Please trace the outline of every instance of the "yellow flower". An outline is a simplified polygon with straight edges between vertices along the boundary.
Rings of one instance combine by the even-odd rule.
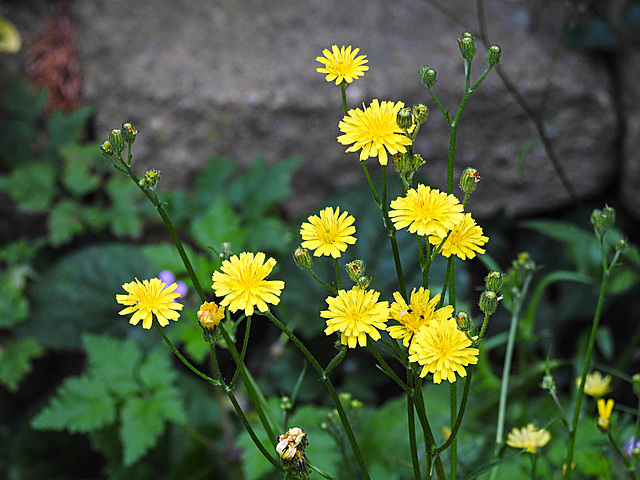
[[[340,290],[337,296],[327,298],[328,309],[320,313],[321,317],[326,318],[327,328],[323,331],[328,335],[339,331],[341,335],[341,343],[351,348],[355,348],[358,343],[361,347],[367,345],[367,334],[375,341],[381,338],[378,329],[384,330],[389,314],[388,301],[378,302],[379,292],[364,289],[354,286],[350,291]]]
[[[242,252],[239,257],[235,254],[228,260],[223,261],[220,271],[215,271],[212,277],[213,283],[212,287],[218,297],[224,297],[220,304],[222,306],[229,306],[230,311],[234,312],[239,309],[244,310],[246,316],[251,316],[254,312],[254,305],[261,312],[266,312],[268,308],[267,303],[277,305],[280,300],[279,296],[284,286],[284,282],[277,280],[265,280],[272,270],[276,263],[276,259],[270,258],[265,262],[265,254],[261,252],[255,254],[246,252]]]
[[[152,325],[154,313],[161,327],[167,326],[170,320],[177,321],[180,315],[177,311],[183,308],[182,304],[174,302],[175,298],[180,297],[180,294],[174,291],[177,287],[176,282],[168,286],[163,282],[157,278],[140,281],[136,278],[134,282],[126,283],[122,285],[123,289],[129,293],[127,295],[121,294],[116,294],[116,302],[128,306],[118,313],[123,316],[134,312],[129,323],[136,326],[142,319],[142,325],[144,329],[150,329]]]
[[[378,157],[380,165],[386,165],[388,160],[387,152],[392,155],[396,153],[406,153],[406,145],[413,143],[402,131],[396,122],[397,113],[405,105],[401,102],[382,101],[381,104],[377,99],[373,99],[370,106],[362,110],[358,108],[349,110],[347,114],[339,123],[339,128],[343,134],[337,137],[338,142],[344,145],[352,144],[345,152],[356,152],[360,149],[360,161],[365,160],[370,157]]]
[[[597,401],[597,405],[599,416],[597,423],[598,427],[603,431],[608,430],[610,425],[610,418],[614,405],[614,399],[609,399],[605,401],[602,397]]]
[[[432,372],[434,383],[441,383],[443,378],[453,384],[456,380],[456,373],[461,377],[466,377],[464,366],[477,363],[477,356],[480,350],[469,346],[473,343],[463,332],[458,329],[456,322],[453,318],[441,320],[433,320],[427,325],[422,327],[415,335],[409,349],[409,361],[418,363],[424,366],[419,376],[423,377]]]
[[[330,82],[334,81],[337,86],[344,81],[349,83],[361,76],[370,68],[364,64],[368,62],[365,55],[357,56],[360,48],[356,48],[352,51],[351,46],[338,48],[337,45],[332,45],[332,53],[327,49],[322,50],[324,57],[320,56],[315,59],[325,65],[315,70],[320,73],[326,73],[325,81]]]
[[[437,247],[446,239],[442,247],[441,252],[447,258],[453,254],[464,260],[467,258],[475,258],[476,252],[484,255],[485,251],[481,246],[485,244],[489,240],[488,237],[482,235],[483,231],[475,222],[470,213],[466,213],[463,217],[462,221],[454,226],[449,236],[443,235],[433,235],[429,237],[429,242]]]
[[[352,225],[354,222],[354,217],[350,215],[346,211],[340,214],[340,207],[336,208],[335,213],[332,207],[328,207],[320,211],[320,216],[314,215],[308,217],[308,222],[302,224],[300,231],[303,240],[302,247],[314,250],[314,256],[330,255],[334,258],[338,258],[347,248],[348,244],[354,244],[357,239],[351,235],[357,230]]]
[[[537,448],[545,446],[551,438],[550,434],[545,428],[536,430],[533,423],[529,423],[527,426],[521,429],[515,428],[508,434],[506,444],[514,448],[524,449],[528,452],[533,454],[537,453]]]
[[[22,39],[16,27],[12,23],[1,17],[0,18],[0,52],[5,52],[14,54],[20,51],[22,44]]]
[[[597,398],[602,396],[611,391],[610,381],[611,383],[611,376],[607,375],[603,377],[599,371],[594,371],[593,373],[587,374],[585,384],[584,393]],[[581,376],[576,379],[576,387],[579,389],[581,385]]]
[[[409,232],[424,236],[440,236],[444,238],[450,230],[463,219],[463,206],[456,197],[424,185],[418,184],[417,189],[410,189],[404,197],[399,197],[391,202],[389,214],[397,230],[408,227]]]
[[[440,298],[440,294],[436,294],[432,299],[429,299],[430,291],[421,287],[417,290],[413,288],[409,306],[398,291],[393,294],[395,301],[390,308],[390,317],[401,324],[387,327],[390,337],[398,339],[402,338],[404,346],[408,347],[412,336],[417,333],[422,326],[428,325],[431,320],[445,320],[452,316],[454,308],[450,305],[435,310]]]
[[[197,313],[197,315],[200,325],[205,329],[214,329],[220,322],[224,317],[224,307],[220,307],[214,302],[204,302],[200,307]]]

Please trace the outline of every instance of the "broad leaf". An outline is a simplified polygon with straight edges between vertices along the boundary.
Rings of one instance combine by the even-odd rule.
[[[9,391],[14,393],[18,390],[18,386],[23,377],[32,370],[32,360],[43,354],[43,350],[41,346],[32,339],[21,339],[7,345],[0,351],[0,384],[4,385]]]

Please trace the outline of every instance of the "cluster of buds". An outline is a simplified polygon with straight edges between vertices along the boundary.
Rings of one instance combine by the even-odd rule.
[[[487,315],[492,315],[497,308],[498,302],[503,298],[499,294],[503,281],[503,274],[496,271],[491,271],[485,278],[485,289],[482,293],[478,304],[481,311]]]
[[[347,273],[349,277],[359,288],[366,289],[372,281],[371,277],[365,276],[366,266],[363,260],[358,259],[353,261],[346,264],[345,267]]]
[[[609,206],[605,206],[603,210],[597,209],[593,210],[590,220],[595,233],[598,238],[603,238],[607,231],[611,229],[615,223],[615,210]]]
[[[131,123],[124,123],[120,129],[112,129],[107,140],[103,141],[100,148],[103,155],[107,158],[113,160],[114,157],[120,156],[122,151],[128,146],[132,144],[136,137],[138,132]]]
[[[406,180],[407,184],[410,184],[414,174],[425,162],[423,158],[420,154],[398,153],[393,155],[393,162],[395,170],[402,179]]]
[[[161,178],[161,171],[154,169],[152,169],[145,172],[143,177],[138,182],[140,186],[144,189],[149,190],[155,190],[158,183]]]
[[[297,478],[304,480],[308,479],[309,475],[309,467],[305,455],[305,449],[309,443],[305,432],[297,426],[288,430],[285,434],[279,435],[276,450],[280,458],[284,470],[287,476]]]
[[[521,252],[513,262],[511,267],[507,270],[505,282],[508,286],[510,293],[513,297],[520,295],[520,291],[527,279],[533,275],[538,268],[535,262],[527,252]]]
[[[224,307],[220,307],[214,302],[204,302],[200,307],[197,313],[199,323],[203,330],[203,336],[205,341],[210,344],[214,344],[218,333],[216,328],[224,317]]]

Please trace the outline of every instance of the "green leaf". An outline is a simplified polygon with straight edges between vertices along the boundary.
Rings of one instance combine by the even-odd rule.
[[[98,143],[94,143],[87,145],[68,144],[61,147],[60,151],[63,161],[63,167],[62,180],[67,189],[76,197],[81,197],[93,191],[98,187],[100,183],[99,179],[92,170],[92,166],[101,160],[101,156]]]
[[[47,100],[47,95],[45,90],[35,88],[25,80],[17,79],[12,82],[9,93],[2,99],[2,106],[7,112],[15,117],[32,124],[36,123],[40,114],[46,106]]]
[[[14,199],[19,204],[20,208],[26,211],[39,211],[48,209],[57,193],[55,169],[49,163],[39,162],[17,166],[9,175],[0,177],[0,189],[7,191]]]
[[[196,189],[195,202],[201,209],[214,202],[223,192],[227,190],[230,176],[237,168],[234,162],[223,157],[213,157],[205,166],[202,171],[198,176],[195,183]]]
[[[140,349],[132,340],[121,340],[104,336],[90,335],[83,335],[82,342],[88,356],[89,373],[92,377],[101,379],[107,387],[117,398],[125,399],[134,394],[140,392],[140,388],[135,378],[142,356]]]
[[[121,422],[120,435],[123,446],[123,462],[125,466],[130,466],[138,460],[151,448],[156,445],[165,427],[165,420],[162,402],[156,397],[135,397],[127,400],[121,410],[120,418]]]
[[[84,106],[68,113],[60,111],[53,112],[49,118],[47,124],[47,128],[51,147],[55,149],[71,143],[79,143],[83,137],[83,127],[93,111],[93,106]]]
[[[66,244],[76,235],[84,232],[85,228],[82,221],[82,212],[78,203],[70,199],[58,201],[49,213],[48,221],[49,233],[49,241],[54,246],[60,246]]]
[[[34,339],[21,339],[7,345],[0,351],[0,383],[4,385],[10,392],[14,393],[18,390],[18,386],[23,377],[32,370],[32,360],[44,353],[42,348]]]
[[[139,373],[140,378],[144,386],[151,391],[162,389],[170,386],[175,381],[177,374],[172,365],[165,345],[161,345],[149,354],[140,368]]]
[[[245,234],[240,225],[238,216],[227,201],[222,196],[218,196],[201,215],[196,216],[191,225],[191,233],[196,242],[203,248],[207,248],[211,246],[218,249],[222,242],[230,242],[235,250],[240,249],[245,245]]]
[[[24,294],[24,283],[31,270],[27,265],[22,266],[17,266],[0,273],[0,328],[9,328],[25,320],[29,314],[29,305],[27,297]]]
[[[31,427],[37,430],[66,430],[71,433],[86,433],[111,424],[116,420],[116,404],[114,399],[109,395],[106,384],[100,379],[91,378],[85,375],[68,379],[59,388],[49,404],[32,420]]]
[[[108,217],[111,231],[117,238],[130,237],[135,238],[140,236],[142,232],[142,226],[141,213],[139,207],[139,197],[140,193],[135,184],[128,179],[123,177],[112,177],[107,184],[106,189],[112,203],[112,207],[108,212]]]

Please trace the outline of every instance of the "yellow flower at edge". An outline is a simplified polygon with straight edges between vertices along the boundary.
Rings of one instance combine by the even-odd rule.
[[[22,44],[22,39],[19,32],[14,24],[5,19],[0,16],[0,52],[5,52],[13,54],[17,53],[20,51]]]
[[[266,312],[268,308],[267,303],[275,305],[279,304],[281,291],[284,287],[284,282],[279,280],[265,280],[277,262],[271,257],[265,263],[265,254],[261,252],[255,254],[247,252],[242,252],[239,257],[235,254],[228,260],[223,261],[220,271],[215,271],[212,276],[214,293],[220,297],[224,297],[219,306],[229,306],[230,311],[244,310],[246,316],[251,316],[254,312],[254,305],[261,312]]]
[[[129,294],[116,294],[116,302],[128,306],[119,312],[120,315],[125,315],[133,313],[129,323],[136,326],[142,319],[142,325],[144,329],[150,329],[153,322],[153,315],[155,315],[159,324],[163,327],[169,324],[169,320],[177,321],[180,315],[177,311],[182,309],[183,305],[173,301],[181,294],[174,291],[177,287],[176,282],[168,286],[163,282],[157,278],[140,281],[136,278],[134,282],[125,283],[121,286]]]
[[[453,314],[454,307],[450,305],[435,310],[440,298],[440,294],[436,294],[432,299],[429,299],[430,291],[421,287],[417,290],[413,289],[410,300],[408,305],[398,291],[393,294],[395,301],[391,306],[389,311],[390,317],[401,324],[388,327],[387,330],[392,338],[402,339],[405,347],[408,347],[411,339],[419,330],[423,326],[428,325],[431,320],[444,320],[450,318]]]
[[[389,316],[388,301],[378,302],[380,293],[373,290],[367,290],[354,286],[350,291],[339,290],[337,297],[327,297],[328,310],[322,311],[319,316],[326,319],[327,327],[324,331],[326,335],[340,331],[342,344],[346,345],[350,348],[355,348],[357,344],[363,347],[367,345],[367,334],[376,342],[381,337],[378,329],[384,330]]]
[[[308,222],[303,223],[300,230],[303,241],[301,246],[314,251],[314,256],[330,255],[334,258],[338,258],[347,248],[348,244],[355,244],[356,238],[352,236],[356,230],[352,224],[354,223],[354,217],[350,215],[346,211],[341,214],[338,206],[334,212],[333,207],[328,207],[320,211],[320,216],[314,215],[308,217]]]
[[[537,448],[545,446],[551,438],[550,433],[544,428],[537,430],[532,422],[527,425],[527,426],[521,429],[515,428],[508,434],[506,442],[510,447],[521,449],[526,449],[527,452],[533,454],[537,453]]]
[[[453,384],[456,380],[456,374],[462,377],[466,376],[465,366],[477,363],[478,349],[471,347],[472,342],[463,332],[458,329],[456,321],[452,318],[442,320],[433,320],[427,325],[422,327],[414,336],[409,348],[409,361],[418,363],[423,366],[420,376],[423,377],[432,372],[434,383],[440,383],[444,378]]]
[[[489,238],[482,235],[483,231],[475,222],[470,213],[466,213],[463,217],[462,221],[454,226],[449,235],[433,235],[429,237],[429,242],[437,248],[446,237],[446,240],[441,249],[441,254],[448,258],[453,254],[457,256],[462,260],[474,258],[477,252],[484,255],[485,251],[481,246],[487,243]]]
[[[406,153],[406,146],[412,143],[411,139],[405,135],[397,124],[396,119],[398,111],[405,105],[401,102],[394,103],[388,100],[380,102],[374,98],[370,105],[362,110],[358,108],[349,110],[347,114],[339,123],[339,130],[344,133],[336,138],[341,145],[352,145],[346,149],[346,153],[360,151],[360,161],[373,157],[378,157],[380,165],[386,165],[388,161],[388,153],[392,155],[396,153]]]
[[[394,224],[396,229],[408,228],[409,232],[424,236],[440,236],[444,238],[453,227],[463,220],[463,206],[455,196],[438,191],[422,184],[418,184],[417,189],[410,189],[404,197],[399,197],[391,202],[389,214]]]
[[[592,373],[587,374],[585,384],[584,393],[596,398],[601,397],[611,391],[611,385],[610,387],[611,378],[610,374],[603,377],[599,371],[595,371]],[[581,376],[576,379],[576,387],[579,389],[581,385]]]
[[[327,82],[331,82],[335,80],[335,84],[338,85],[344,81],[349,83],[361,76],[370,68],[364,64],[368,62],[365,55],[357,56],[359,48],[352,49],[352,46],[338,48],[337,45],[333,45],[331,53],[327,48],[323,50],[324,57],[320,56],[315,59],[325,66],[316,69],[317,72],[326,74],[325,78]]]
[[[614,405],[614,399],[608,399],[605,401],[602,397],[597,401],[597,405],[599,416],[597,423],[598,427],[604,432],[609,429],[610,423],[610,419],[611,415]]]

